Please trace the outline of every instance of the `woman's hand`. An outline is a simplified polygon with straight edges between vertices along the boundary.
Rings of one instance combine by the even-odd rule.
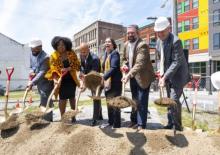
[[[54,83],[54,85],[58,85],[59,84],[57,79],[53,79]]]
[[[61,71],[62,73],[67,72],[71,70],[71,67],[66,67],[68,68],[62,68]]]

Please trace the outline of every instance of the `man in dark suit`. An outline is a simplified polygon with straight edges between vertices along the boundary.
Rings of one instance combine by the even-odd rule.
[[[80,78],[83,78],[84,75],[90,73],[88,72],[93,71],[100,72],[101,70],[101,66],[100,61],[97,55],[94,54],[90,52],[89,48],[87,43],[82,43],[80,46],[80,57],[81,63],[80,74]],[[101,120],[103,119],[102,114],[101,104],[101,100],[93,100],[93,108],[94,106],[93,115],[93,119],[91,125],[91,126],[95,126],[97,124],[97,120]],[[92,95],[95,95],[94,92],[92,92]]]
[[[130,78],[130,86],[132,95],[132,99],[134,99],[137,103],[137,110],[136,112],[133,108],[132,110],[131,117],[131,123],[130,127],[134,126],[138,126],[138,130],[145,129],[146,127],[147,116],[148,108],[148,102],[149,92],[150,86],[152,81],[154,81],[154,73],[150,57],[148,45],[139,37],[138,25],[130,25],[127,29],[128,42],[125,45],[123,56],[124,63],[129,67],[129,71],[127,75],[121,80],[126,83]]]
[[[176,129],[181,131],[182,129],[181,108],[181,104],[179,100],[183,92],[183,88],[187,83],[190,79],[188,68],[188,65],[185,58],[182,46],[181,40],[176,36],[170,32],[170,23],[166,17],[160,17],[156,20],[155,24],[154,29],[159,39],[158,39],[156,47],[156,51],[160,57],[160,75],[161,77],[159,81],[159,86],[162,87],[166,86],[167,90],[167,95],[171,98],[176,101],[177,105],[178,106],[174,109],[173,107],[169,107],[168,110],[168,124],[163,128],[170,129],[175,125]]]

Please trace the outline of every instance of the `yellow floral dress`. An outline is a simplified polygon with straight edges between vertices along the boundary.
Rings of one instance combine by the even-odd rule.
[[[62,63],[61,54],[57,51],[55,51],[51,54],[50,59],[50,68],[46,74],[45,73],[45,77],[49,80],[53,80],[53,74],[57,74],[60,78],[61,74],[62,76],[61,69],[65,67],[63,61]],[[79,81],[77,77],[77,71],[79,71],[80,67],[80,63],[77,57],[77,56],[74,51],[67,51],[67,58],[69,66],[71,69],[68,74],[71,74],[68,76],[72,77],[73,81],[75,82],[76,86],[80,86]],[[57,90],[55,94],[55,96],[57,96],[59,92],[59,90]],[[62,80],[64,78],[63,76]],[[67,76],[66,74],[65,76]],[[62,83],[61,84],[62,86]],[[74,93],[75,95],[75,92]]]

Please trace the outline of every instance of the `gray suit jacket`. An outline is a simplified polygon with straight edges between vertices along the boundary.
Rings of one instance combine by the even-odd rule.
[[[165,40],[164,51],[164,73],[165,79],[170,82],[172,86],[178,88],[182,88],[189,82],[190,78],[188,66],[188,64],[184,55],[182,44],[178,37],[170,33],[166,41]],[[161,40],[158,39],[156,47],[156,51],[160,57],[160,45]]]
[[[37,56],[30,55],[30,68],[36,75],[32,80],[33,85],[37,85],[38,89],[38,90],[43,91],[49,91],[51,90],[53,86],[53,82],[48,80],[44,77],[45,73],[49,70],[49,57],[44,51],[40,51],[42,52]]]

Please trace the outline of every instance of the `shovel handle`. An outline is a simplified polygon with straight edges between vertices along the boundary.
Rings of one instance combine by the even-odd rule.
[[[6,70],[7,75],[9,82],[11,79],[11,77],[14,71],[14,67],[7,67]]]
[[[81,93],[81,92],[80,90],[76,99],[75,106],[75,110],[78,110],[78,104]]]
[[[161,87],[160,85],[160,99],[164,97],[164,87]]]
[[[26,107],[25,102],[27,95],[29,91],[29,88],[26,88],[23,98],[23,100],[22,100],[24,108]]]
[[[126,82],[122,81],[122,96],[125,96],[125,83]],[[125,77],[126,73],[124,72],[122,72],[123,76],[123,79]]]
[[[56,89],[57,89],[60,84],[62,80],[62,76],[63,78],[68,72],[69,71],[65,71],[65,73],[64,71],[60,77],[59,76],[58,82],[54,87],[47,101],[46,110],[48,109],[50,101],[52,98],[54,94]]]

